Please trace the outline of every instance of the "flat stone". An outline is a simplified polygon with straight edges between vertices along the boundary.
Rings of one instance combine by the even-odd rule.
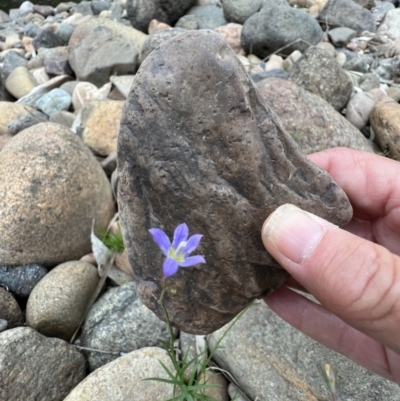
[[[374,401],[378,399],[388,401],[400,401],[400,395],[398,385],[375,374],[360,366],[341,355],[328,349],[292,327],[277,316],[262,301],[252,306],[233,326],[222,341],[213,358],[219,366],[232,374],[238,381],[240,385],[251,400],[258,400],[279,401],[286,400],[295,401],[328,400],[332,399],[322,375],[321,368],[325,363],[329,363],[338,374],[338,383],[337,387],[339,400],[353,400]],[[227,329],[228,325],[211,335],[208,342],[211,350],[215,348],[216,342]]]
[[[42,266],[33,263],[22,266],[13,267],[5,266],[0,266],[0,283],[8,288],[12,293],[21,297],[27,298],[30,294],[33,289],[42,278],[47,274],[48,270]]]
[[[106,228],[114,213],[114,203],[109,182],[97,160],[81,140],[70,130],[58,124],[50,123],[41,123],[24,130],[10,140],[0,153],[0,193],[2,217],[0,221],[0,236],[2,240],[0,251],[0,259],[4,265],[16,266],[34,263],[52,267],[69,260],[76,260],[91,251],[90,234],[94,218],[98,228]]]
[[[8,126],[13,120],[26,113],[35,113],[36,111],[34,108],[20,104],[6,101],[0,101],[0,136],[7,135],[12,135],[12,131],[9,131]]]
[[[10,401],[33,400],[62,400],[85,378],[86,372],[85,360],[82,354],[74,347],[59,339],[45,337],[30,328],[19,327],[0,333],[0,399]]]
[[[339,113],[326,101],[291,82],[276,78],[272,78],[261,81],[257,85],[260,93],[266,103],[277,115],[281,121],[285,129],[292,137],[303,154],[308,154],[335,147],[347,147],[363,151],[373,152],[373,147],[372,142],[366,139],[363,134]]]
[[[162,285],[161,271],[163,255],[148,233],[151,227],[161,227],[170,237],[178,223],[186,222],[191,232],[205,235],[197,253],[205,255],[207,264],[182,270],[169,282],[180,289],[174,297],[167,297],[165,302],[173,325],[189,333],[203,334],[211,332],[229,321],[253,299],[273,291],[287,279],[287,275],[265,250],[260,233],[265,218],[281,204],[289,202],[342,226],[351,218],[352,211],[346,196],[324,171],[319,169],[302,155],[273,112],[268,108],[236,55],[220,35],[212,31],[192,31],[171,39],[150,54],[139,69],[131,92],[125,104],[118,140],[118,168],[119,172],[118,199],[124,241],[143,302],[162,319],[163,313],[158,302]]]
[[[98,284],[99,278],[96,268],[92,265],[84,262],[76,261],[71,261],[62,264],[51,270],[34,288],[29,297],[26,309],[26,321],[28,326],[36,330],[40,333],[48,337],[56,337],[64,340],[69,341],[80,323],[90,300]]]
[[[98,349],[103,349],[111,351],[120,351],[126,353],[146,347],[156,346],[160,344],[160,340],[168,341],[168,330],[166,324],[162,321],[150,310],[141,302],[136,290],[136,283],[130,282],[107,291],[93,306],[85,321],[80,339],[80,344],[86,347]],[[118,355],[107,354],[103,353],[85,351],[91,372],[116,359]]]
[[[303,53],[303,57],[297,62],[293,66],[289,72],[290,80],[307,90],[318,95],[332,105],[335,109],[339,111],[345,107],[353,91],[353,86],[350,79],[333,57],[323,50],[316,47],[310,47]]]
[[[346,45],[351,39],[357,35],[356,31],[350,28],[346,27],[340,27],[329,30],[328,35],[330,40],[335,47],[341,47]]]
[[[20,114],[15,118],[7,125],[7,129],[11,132],[12,135],[15,135],[21,131],[34,125],[47,121],[48,117],[39,111],[35,110],[27,110]]]
[[[344,27],[351,28],[361,34],[363,31],[376,32],[376,25],[375,20],[370,11],[355,2],[351,0],[328,0],[320,15],[318,16],[318,20],[321,21],[322,28],[325,29],[327,23],[330,29],[338,27]]]
[[[124,401],[160,401],[171,399],[173,392],[173,388],[171,384],[161,382],[153,380],[144,380],[148,378],[153,377],[165,379],[169,378],[160,361],[172,372],[174,371],[171,361],[163,349],[156,347],[149,347],[134,351],[115,360],[92,373],[71,391],[64,401],[90,401],[95,396],[96,401],[109,401],[113,400]]]
[[[124,97],[125,98],[127,98],[133,83],[134,79],[134,75],[126,75],[124,76],[114,76],[110,77],[110,81],[121,93]]]

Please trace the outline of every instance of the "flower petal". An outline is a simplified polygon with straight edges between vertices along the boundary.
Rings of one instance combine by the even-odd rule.
[[[184,223],[177,226],[174,232],[174,236],[172,244],[172,246],[175,250],[182,241],[187,241],[188,233],[188,226]]]
[[[175,274],[178,270],[178,262],[171,258],[167,257],[164,262],[163,265],[163,273],[165,278],[169,277]]]
[[[184,267],[189,267],[202,263],[206,263],[206,262],[203,256],[197,255],[195,256],[193,256],[186,258],[184,262],[180,263],[179,262],[179,266]]]
[[[192,235],[188,240],[186,244],[184,252],[185,256],[189,255],[192,252],[197,248],[203,235],[199,234],[194,234],[196,235]]]
[[[166,257],[171,246],[171,243],[167,235],[166,235],[164,231],[158,228],[153,228],[148,230],[153,237],[153,239],[155,242],[160,248]]]

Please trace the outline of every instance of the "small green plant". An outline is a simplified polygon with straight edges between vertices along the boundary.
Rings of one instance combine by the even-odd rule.
[[[202,237],[200,234],[195,234],[188,239],[188,228],[186,224],[181,224],[175,229],[173,242],[171,243],[168,237],[162,230],[155,228],[149,230],[152,235],[154,240],[166,257],[163,266],[164,281],[159,301],[167,324],[169,336],[169,341],[161,341],[173,365],[175,372],[173,372],[161,361],[159,361],[169,377],[168,379],[154,377],[145,379],[168,383],[173,385],[173,397],[165,401],[215,401],[214,398],[206,394],[207,390],[220,387],[219,386],[200,382],[199,378],[205,377],[205,372],[215,352],[218,348],[221,342],[236,322],[251,305],[245,308],[233,321],[224,333],[218,340],[214,348],[208,357],[206,357],[206,350],[200,353],[190,360],[188,360],[188,352],[180,359],[177,355],[174,344],[175,338],[173,330],[164,301],[166,295],[171,296],[175,296],[177,289],[173,286],[167,284],[167,279],[178,272],[179,267],[187,268],[200,263],[205,263],[204,257],[199,255],[193,256],[189,256],[198,246]]]
[[[332,401],[338,401],[338,399],[336,389],[336,385],[337,375],[335,371],[333,369],[330,364],[325,364],[323,368],[322,369],[323,376],[329,390],[332,396]]]
[[[111,233],[110,231],[100,230],[99,229],[98,235],[101,240],[108,249],[112,252],[122,253],[125,250],[124,245],[122,233],[120,231],[115,234]]]

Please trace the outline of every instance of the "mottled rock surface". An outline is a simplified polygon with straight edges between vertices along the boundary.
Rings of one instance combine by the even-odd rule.
[[[338,400],[389,401],[400,401],[400,394],[398,385],[375,374],[360,366],[341,355],[328,349],[292,327],[272,312],[262,301],[251,307],[233,326],[230,331],[222,341],[219,348],[214,355],[214,359],[220,367],[230,372],[237,380],[251,400],[276,401],[327,401],[332,399],[322,375],[321,365],[329,362],[338,374],[337,384]],[[210,336],[210,349],[214,348],[217,341],[228,327],[224,327]]]
[[[107,291],[94,305],[88,315],[82,330],[82,334],[80,340],[80,344],[86,347],[111,351],[121,351],[125,353],[146,347],[156,346],[160,345],[160,340],[168,341],[168,333],[166,324],[159,319],[155,314],[144,305],[138,296],[136,290],[136,283],[131,282]],[[85,352],[91,372],[116,359],[119,356],[111,354],[94,352]]]
[[[264,219],[281,204],[291,202],[339,225],[343,225],[350,219],[352,212],[346,196],[327,174],[304,158],[273,112],[267,107],[235,54],[219,35],[211,31],[193,31],[173,38],[149,55],[138,72],[123,112],[118,145],[119,193],[118,197],[125,243],[138,285],[138,293],[146,305],[162,318],[163,314],[158,301],[161,289],[163,256],[146,231],[152,227],[161,227],[170,237],[178,223],[187,222],[191,233],[202,233],[204,237],[197,253],[205,255],[206,265],[181,270],[170,282],[178,289],[176,295],[165,300],[172,323],[190,333],[205,333],[213,331],[231,319],[253,299],[272,291],[286,279],[287,275],[264,249],[260,234]]]
[[[369,152],[373,152],[373,147],[372,142],[366,139],[363,134],[339,113],[326,101],[291,82],[276,78],[271,78],[260,81],[257,85],[261,95],[271,109],[275,112],[282,122],[285,129],[292,137],[303,154],[307,154],[338,146],[342,146]]]
[[[80,138],[62,125],[51,123],[41,123],[24,130],[11,139],[0,153],[0,208],[2,215],[0,222],[0,236],[2,240],[0,251],[0,259],[3,265],[22,265],[35,262],[44,266],[54,266],[65,261],[78,259],[91,250],[90,233],[94,217],[98,228],[105,228],[114,214],[114,205],[110,185],[101,167],[93,155]]]
[[[353,87],[351,80],[347,74],[342,69],[335,59],[324,50],[317,47],[310,47],[304,53],[302,58],[294,64],[290,71],[289,75],[291,80],[298,85],[311,92],[318,95],[332,105],[338,111],[345,107],[352,93]]]
[[[23,324],[23,319],[21,310],[16,300],[11,293],[4,288],[0,287],[0,319],[3,319],[7,321],[8,328],[13,328],[19,326]]]
[[[45,337],[30,328],[20,327],[0,333],[0,399],[10,401],[32,400],[43,401],[62,401],[74,387],[83,380],[86,374],[85,360],[82,354],[69,344],[59,339]]]
[[[91,374],[76,387],[71,392],[64,401],[140,401],[163,401],[171,398],[173,393],[173,388],[171,384],[161,382],[153,380],[146,381],[145,378],[155,377],[165,379],[169,378],[159,361],[163,362],[170,371],[174,372],[171,360],[163,349],[155,347],[149,347],[137,350],[121,357],[97,370]]]

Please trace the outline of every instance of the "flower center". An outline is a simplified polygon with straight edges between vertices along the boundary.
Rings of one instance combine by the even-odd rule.
[[[176,249],[175,249],[171,247],[168,251],[168,257],[169,257],[173,259],[179,263],[183,263],[185,260],[185,256],[184,251],[186,246],[186,242],[184,241],[180,243]]]

